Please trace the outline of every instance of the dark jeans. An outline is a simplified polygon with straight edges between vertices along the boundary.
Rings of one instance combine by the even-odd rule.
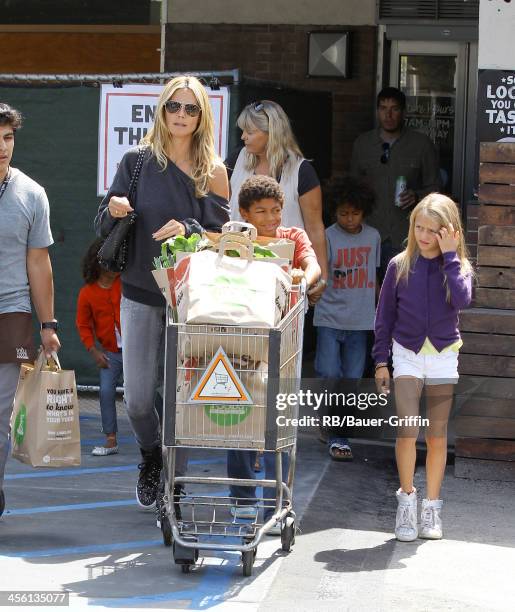
[[[315,362],[315,370],[318,378],[329,378],[360,379],[363,375],[365,364],[367,344],[367,330],[352,330],[348,331],[324,327],[317,327],[317,346]]]
[[[368,332],[364,330],[341,330],[325,327],[317,327],[317,349],[315,363],[315,370],[318,377],[327,380],[326,390],[330,393],[357,393],[357,382],[362,378],[365,366],[367,346],[367,338]],[[336,416],[339,420],[345,415],[349,415],[349,409],[345,406],[335,402],[326,407],[324,413],[332,418]],[[332,425],[327,428],[330,438],[348,438],[350,429],[344,425]]]
[[[102,430],[105,435],[112,434],[117,432],[116,397],[116,389],[117,383],[121,381],[123,373],[123,364],[121,351],[117,353],[104,351],[109,363],[109,368],[102,368],[99,370],[100,380],[100,391],[99,395],[102,424]]]
[[[255,479],[254,467],[256,458],[256,451],[241,450],[228,450],[227,455],[227,473],[229,478],[248,479]],[[245,505],[245,499],[248,499],[248,505],[255,505],[256,489],[255,487],[238,486],[230,485],[230,495],[235,498],[243,498],[238,500],[238,505]],[[265,479],[275,480],[275,453],[271,452],[264,452]],[[284,483],[287,479],[289,461],[289,457],[287,452],[282,452],[282,477]],[[275,488],[264,488],[262,497],[270,499],[275,499]],[[274,508],[265,508],[264,515],[265,522],[274,514]],[[266,502],[270,506],[272,502]]]

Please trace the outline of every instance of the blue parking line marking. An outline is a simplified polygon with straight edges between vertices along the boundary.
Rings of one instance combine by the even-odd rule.
[[[48,469],[48,471],[40,472],[31,472],[6,475],[4,480],[14,480],[30,478],[64,477],[69,476],[92,474],[115,472],[120,472],[136,470],[137,468],[136,464],[130,465],[96,468],[83,468],[59,470]]]
[[[118,500],[103,502],[97,502],[77,504],[50,506],[36,507],[7,510],[4,515],[15,516],[42,513],[46,513],[68,511],[72,510],[72,511],[123,506],[136,505],[136,501],[134,498],[129,500]]]
[[[50,506],[24,508],[8,510],[5,511],[4,515],[14,516],[27,515],[41,513],[46,513],[70,511],[115,507],[137,505],[135,498],[127,500],[116,500],[100,502],[96,502],[77,504],[73,504]],[[229,491],[222,491],[213,493],[204,491],[194,493],[191,497],[206,495],[210,497],[229,497]]]
[[[16,480],[30,478],[37,478],[60,477],[105,473],[114,472],[137,471],[137,464],[130,465],[94,468],[73,468],[61,470],[48,468],[41,468],[46,471],[25,472],[16,474],[9,474],[5,476],[5,480]],[[224,458],[219,458],[215,459],[206,459],[190,460],[187,465],[206,465],[223,464],[227,460]]]
[[[206,459],[190,460],[188,461],[188,465],[194,465],[215,464],[221,464],[226,463],[226,458],[224,457],[220,457],[216,459]]]
[[[155,540],[146,540],[118,543],[81,546],[50,549],[31,551],[26,551],[11,553],[3,553],[0,557],[37,558],[55,556],[64,556],[72,554],[82,554],[103,553],[108,554],[112,551],[117,550],[132,550],[138,548],[145,548],[164,544],[160,538]]]

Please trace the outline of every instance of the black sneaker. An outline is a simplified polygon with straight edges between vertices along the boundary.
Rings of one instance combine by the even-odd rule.
[[[136,499],[141,508],[152,510],[151,509],[155,508],[162,466],[162,454],[161,447],[159,446],[149,451],[140,449],[143,461],[138,466],[140,472],[136,490]]]
[[[5,496],[2,488],[0,491],[0,515],[1,517],[3,513],[5,508]]]

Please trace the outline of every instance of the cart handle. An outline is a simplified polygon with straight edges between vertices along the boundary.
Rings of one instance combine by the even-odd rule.
[[[253,262],[254,246],[250,239],[240,234],[231,234],[222,235],[218,247],[218,252],[217,263],[221,260],[226,250],[233,248],[238,251],[241,258],[246,258],[249,262]]]
[[[257,229],[252,224],[241,221],[230,221],[225,223],[222,227],[222,234],[231,233],[243,233],[247,234],[249,238],[253,241],[257,238]]]

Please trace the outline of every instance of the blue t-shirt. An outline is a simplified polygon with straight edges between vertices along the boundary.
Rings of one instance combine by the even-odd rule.
[[[357,234],[348,233],[336,223],[326,229],[329,270],[328,285],[315,309],[314,325],[343,330],[374,330],[376,282],[376,273],[380,263],[380,235],[376,229],[363,223],[361,231]]]

